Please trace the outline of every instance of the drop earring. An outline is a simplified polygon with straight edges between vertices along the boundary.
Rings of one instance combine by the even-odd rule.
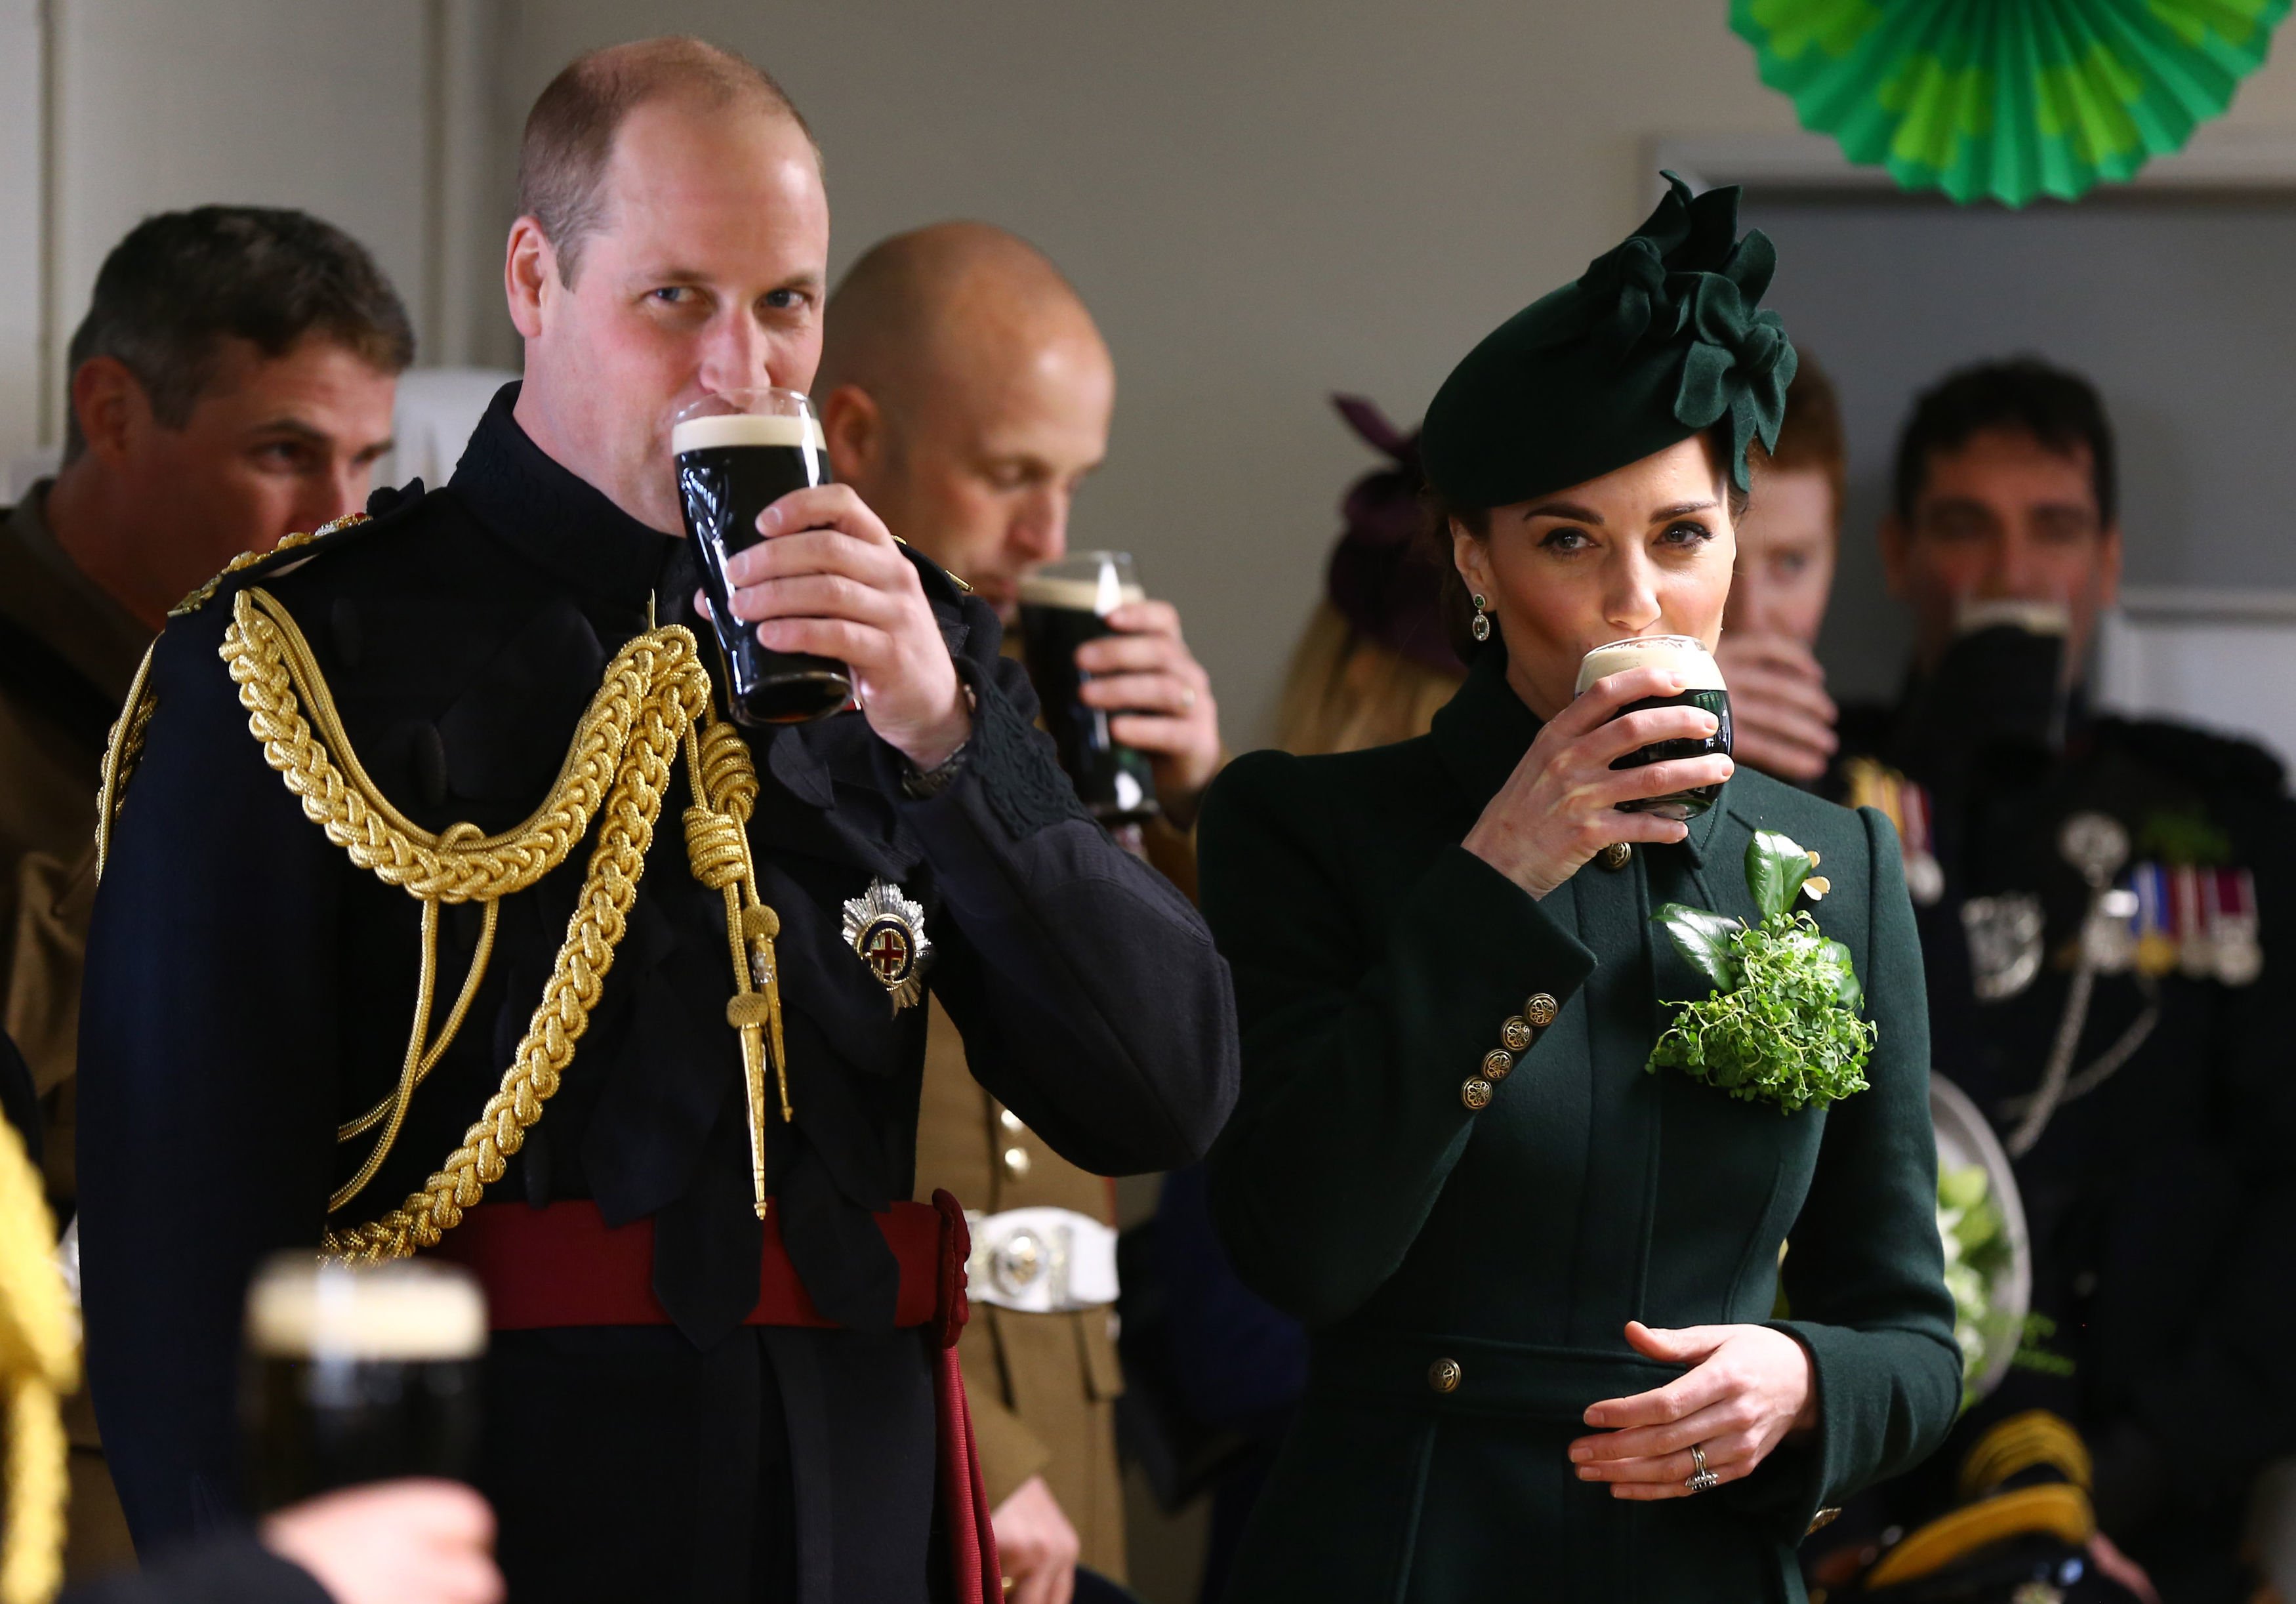
[[[1486,610],[1488,604],[1487,599],[1479,592],[1472,595],[1473,614],[1470,625],[1470,634],[1478,643],[1488,641],[1492,628],[1491,621]]]

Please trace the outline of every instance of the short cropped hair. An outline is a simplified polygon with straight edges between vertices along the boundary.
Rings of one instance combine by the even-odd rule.
[[[1956,450],[1982,431],[2007,429],[2026,433],[2047,451],[2070,456],[2084,446],[2089,452],[2093,488],[2102,523],[2110,526],[2117,517],[2117,470],[2113,432],[2097,389],[2084,377],[2030,356],[1978,364],[1955,371],[1920,397],[1898,443],[1892,500],[1898,518],[1910,524],[1925,481],[1932,453]]]
[[[180,429],[214,381],[225,340],[248,340],[266,358],[280,358],[308,335],[338,343],[380,372],[395,375],[412,364],[416,340],[403,303],[367,251],[342,230],[299,210],[236,206],[207,206],[147,217],[116,245],[99,268],[87,312],[67,348],[70,372],[98,356],[116,358],[135,377],[162,426]],[[86,446],[76,412],[68,413],[64,461],[78,459]]]
[[[1841,522],[1847,484],[1848,450],[1837,394],[1829,377],[1807,351],[1799,351],[1800,364],[1786,393],[1784,416],[1775,446],[1767,453],[1768,466],[1782,471],[1823,471],[1832,488],[1835,524]]]
[[[712,111],[742,104],[789,118],[812,142],[810,128],[778,82],[753,62],[695,37],[669,36],[606,47],[578,56],[545,87],[528,115],[519,155],[519,215],[532,217],[554,248],[561,282],[571,287],[584,242],[603,222],[605,173],[621,123],[635,109],[656,100],[681,97]]]

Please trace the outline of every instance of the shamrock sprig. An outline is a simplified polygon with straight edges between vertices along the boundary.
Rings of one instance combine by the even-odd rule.
[[[1645,1070],[1673,1066],[1743,1101],[1772,1101],[1785,1113],[1835,1101],[1868,1087],[1862,1072],[1877,1038],[1876,1027],[1859,1016],[1863,994],[1846,945],[1824,935],[1808,912],[1794,908],[1798,896],[1817,900],[1832,888],[1824,877],[1813,873],[1819,857],[1778,832],[1757,831],[1746,850],[1745,879],[1763,918],[1759,925],[1678,904],[1665,904],[1652,917],[1689,963],[1715,984],[1714,994],[1685,1003],[1652,1048]]]

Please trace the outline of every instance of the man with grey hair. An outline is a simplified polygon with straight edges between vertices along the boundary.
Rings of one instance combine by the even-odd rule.
[[[148,217],[114,247],[98,271],[88,311],[70,340],[64,464],[0,515],[0,1027],[21,1043],[40,1092],[47,1191],[63,1215],[74,1201],[75,1056],[81,966],[94,890],[91,845],[104,737],[169,606],[239,552],[268,550],[290,531],[311,529],[362,504],[374,460],[389,448],[396,377],[414,356],[414,337],[398,297],[365,250],[337,228],[296,210],[212,206]],[[76,1576],[125,1554],[126,1540],[83,1393],[73,1402],[72,1567]]]
[[[1237,1052],[1227,972],[1191,905],[1088,819],[1038,733],[1026,677],[996,655],[996,618],[843,485],[794,490],[756,519],[760,540],[725,560],[727,610],[767,645],[846,664],[857,704],[804,724],[733,726],[680,511],[670,429],[682,408],[733,389],[808,386],[819,356],[829,218],[817,151],[785,96],[756,66],[698,41],[671,37],[582,56],[546,88],[529,119],[504,282],[526,363],[480,424],[448,483],[218,582],[160,641],[138,762],[113,781],[83,1022],[83,1228],[89,1370],[139,1546],[165,1546],[236,1513],[230,1393],[244,1288],[267,1252],[457,1260],[485,1284],[492,1327],[476,1483],[498,1511],[502,1569],[516,1598],[895,1604],[1002,1594],[955,1361],[966,1240],[954,1199],[910,1200],[927,986],[962,1030],[974,1074],[1071,1160],[1106,1174],[1168,1168],[1202,1153],[1234,1101]]]

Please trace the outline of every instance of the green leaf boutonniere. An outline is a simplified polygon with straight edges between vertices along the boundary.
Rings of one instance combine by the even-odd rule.
[[[1876,1027],[1860,1016],[1862,992],[1846,945],[1824,936],[1808,912],[1793,908],[1799,895],[1817,900],[1832,888],[1813,872],[1818,856],[1776,832],[1758,831],[1745,857],[1747,883],[1763,918],[1758,926],[1679,904],[1666,904],[1652,916],[1688,962],[1718,987],[1713,995],[1686,1002],[1652,1050],[1646,1070],[1673,1066],[1742,1100],[1775,1101],[1784,1113],[1830,1103],[1868,1088],[1862,1072],[1876,1041]]]

